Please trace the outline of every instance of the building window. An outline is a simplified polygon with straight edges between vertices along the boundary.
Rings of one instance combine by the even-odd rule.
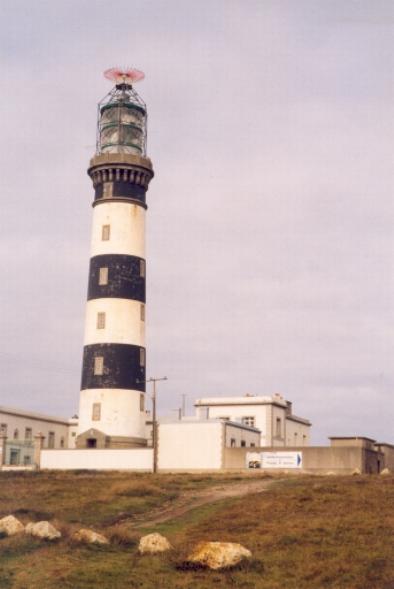
[[[303,435],[303,445],[306,445],[307,443],[307,436],[305,435]]]
[[[102,241],[106,241],[110,239],[110,225],[103,225],[102,228]]]
[[[107,285],[108,283],[108,267],[103,267],[99,268],[99,279],[98,284],[101,285]]]
[[[140,259],[140,277],[145,277],[145,260]]]
[[[1,423],[0,426],[0,434],[6,435],[7,433],[7,424],[5,423]]]
[[[144,348],[140,348],[140,366],[143,367],[145,366],[145,359],[146,361],[145,354],[145,350]]]
[[[255,425],[255,417],[253,416],[245,416],[247,417],[242,417],[242,424],[250,427],[254,427]]]
[[[25,428],[25,440],[32,440],[32,428]]]
[[[72,437],[76,437],[76,432],[72,432],[71,435]]]
[[[245,440],[241,440],[241,447],[245,447],[246,445],[246,444]]]
[[[251,442],[250,447],[255,447],[255,443]]]
[[[106,320],[106,316],[105,312],[98,312],[97,315],[97,329],[104,329],[105,327]]]
[[[101,403],[93,403],[92,408],[92,421],[100,421],[101,417]]]
[[[49,432],[48,437],[48,448],[53,449],[55,446],[55,433],[53,432]]]
[[[63,436],[62,438],[61,436],[60,443],[60,447],[63,448],[64,448],[65,441]]]
[[[104,371],[104,360],[103,356],[96,356],[94,359],[94,375],[103,375]]]
[[[20,463],[20,451],[19,449],[11,448],[10,451],[10,464],[13,465],[19,465]]]
[[[19,433],[18,429],[15,429],[13,434],[13,438],[14,440],[18,440],[19,438]]]
[[[140,306],[140,317],[141,321],[145,321],[145,306],[146,305],[142,304]]]
[[[230,443],[230,447],[234,447],[236,446],[236,442],[235,438],[231,438]]]
[[[28,455],[24,455],[23,461],[24,465],[30,465],[31,463],[31,457]]]
[[[145,396],[144,394],[140,394],[140,410],[142,413],[145,409]]]
[[[281,418],[276,418],[276,437],[281,437]]]

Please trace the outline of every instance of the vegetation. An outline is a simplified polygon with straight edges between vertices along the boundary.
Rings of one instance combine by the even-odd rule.
[[[81,472],[74,473],[0,473],[0,517],[13,513],[23,522],[48,519],[63,532],[63,538],[55,543],[46,543],[23,535],[0,539],[0,588],[11,589],[94,589],[154,588],[165,589],[203,589],[213,587],[253,589],[394,589],[394,512],[394,476],[316,477],[269,478],[265,492],[238,498],[229,498],[200,506],[176,518],[176,505],[183,497],[197,495],[209,487],[239,484],[242,477],[226,475],[161,475]],[[238,541],[253,552],[253,559],[232,570],[218,572],[190,568],[185,562],[189,550],[200,540]],[[174,547],[173,552],[157,556],[139,556],[137,550],[139,536],[154,530],[166,535]],[[112,538],[109,546],[86,546],[73,544],[69,535],[81,525],[90,527]],[[153,513],[174,506],[174,517],[156,526],[149,522]]]

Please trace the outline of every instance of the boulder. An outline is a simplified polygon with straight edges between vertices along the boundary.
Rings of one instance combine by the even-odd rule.
[[[355,468],[352,472],[351,474],[354,475],[361,475],[361,470],[359,468]]]
[[[379,473],[382,475],[387,475],[391,474],[391,473],[390,469],[386,467],[387,468],[385,468]]]
[[[12,514],[1,519],[0,520],[0,532],[8,536],[14,535],[23,532],[25,528],[23,524],[16,518]]]
[[[240,544],[227,542],[203,542],[198,544],[194,550],[187,559],[187,562],[200,565],[212,569],[218,569],[230,567],[237,565],[242,560],[245,558],[249,558],[252,556],[251,552]]]
[[[172,547],[168,540],[163,536],[158,533],[153,533],[142,537],[140,540],[138,550],[140,554],[149,553],[153,554],[155,553],[164,552],[172,548]]]
[[[25,531],[28,534],[40,538],[49,540],[53,540],[57,539],[61,537],[61,533],[51,524],[47,521],[39,521],[41,522],[31,523],[27,524]]]
[[[98,544],[109,544],[109,540],[104,536],[100,534],[89,529],[80,529],[72,535],[72,539],[78,542]]]

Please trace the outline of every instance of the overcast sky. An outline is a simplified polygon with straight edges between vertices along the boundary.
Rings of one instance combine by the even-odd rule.
[[[147,256],[148,272],[147,328],[148,376],[169,376],[159,388],[161,414],[176,409],[184,392],[191,412],[193,399],[204,396],[281,393],[293,402],[294,412],[313,421],[313,442],[323,443],[328,435],[365,435],[393,443],[394,399],[393,149],[394,129],[394,3],[390,0],[88,0],[2,0],[0,4],[2,96],[1,198],[1,404],[67,416],[78,410],[93,193],[86,169],[94,152],[97,102],[112,88],[101,72],[114,65],[130,65],[143,70],[147,78],[137,88],[149,111],[148,149],[156,174],[148,192]]]

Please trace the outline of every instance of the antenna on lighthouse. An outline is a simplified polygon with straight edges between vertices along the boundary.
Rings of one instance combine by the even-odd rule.
[[[104,77],[118,84],[126,84],[131,85],[144,79],[145,77],[144,72],[134,68],[124,68],[114,67],[104,71]]]

